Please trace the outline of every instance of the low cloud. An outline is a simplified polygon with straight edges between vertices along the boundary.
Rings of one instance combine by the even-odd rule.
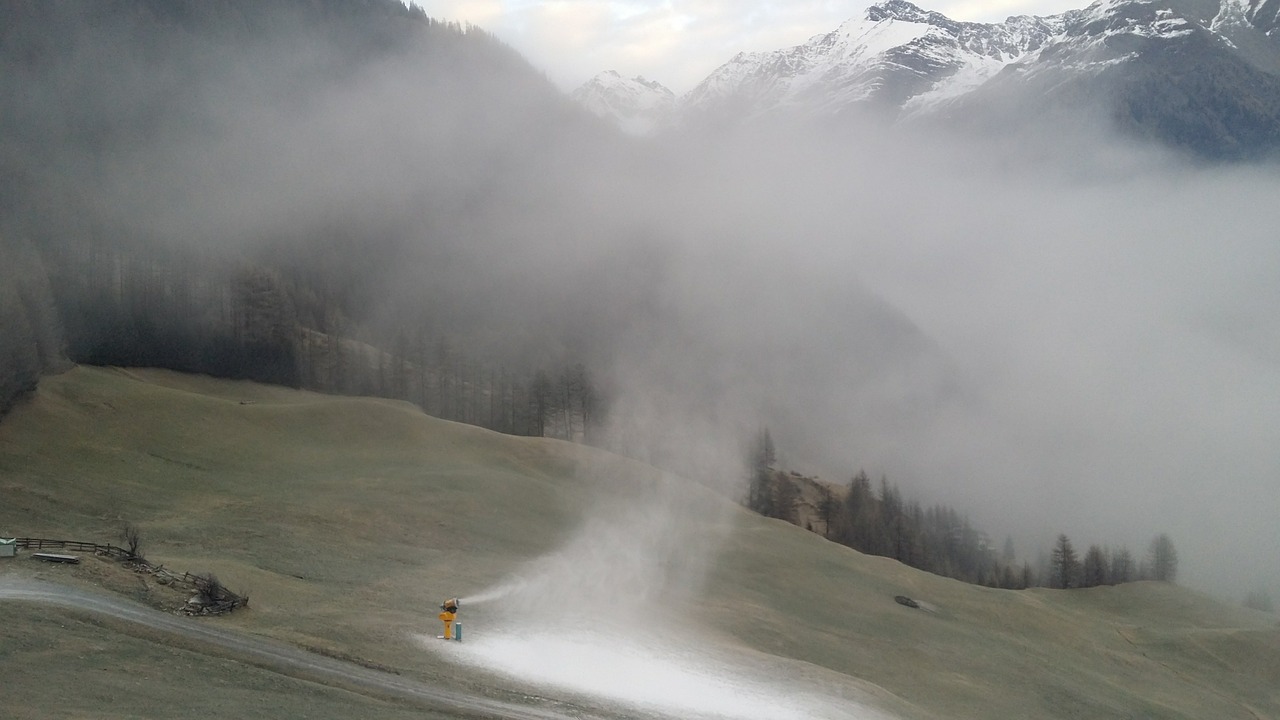
[[[1280,255],[1268,213],[1280,188],[1275,167],[1196,168],[1103,135],[1045,133],[1058,145],[1020,138],[1005,143],[853,126],[828,136],[806,126],[640,142],[624,141],[568,109],[529,73],[514,73],[501,51],[479,52],[465,70],[426,56],[355,65],[308,42],[263,44],[186,85],[162,73],[98,94],[84,62],[66,68],[85,105],[127,115],[172,88],[189,88],[181,117],[153,119],[155,133],[91,159],[55,156],[58,178],[112,232],[284,264],[309,262],[316,273],[342,271],[358,323],[380,329],[406,317],[429,317],[439,335],[462,332],[476,346],[536,368],[543,357],[584,359],[614,399],[615,446],[676,471],[704,477],[726,467],[753,431],[769,425],[786,465],[841,482],[858,469],[887,476],[923,502],[951,504],[993,535],[1014,534],[1024,556],[1063,530],[1078,544],[1126,544],[1139,555],[1154,534],[1167,531],[1178,545],[1187,583],[1239,592],[1263,577],[1278,595],[1280,427]],[[316,247],[353,261],[333,270]]]

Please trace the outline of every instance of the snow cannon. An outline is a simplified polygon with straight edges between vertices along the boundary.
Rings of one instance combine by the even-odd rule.
[[[441,611],[438,617],[443,622],[443,634],[439,636],[439,639],[451,640],[455,639],[454,631],[454,627],[459,604],[457,598],[451,598],[445,600],[441,605]],[[460,640],[461,627],[459,622],[457,630],[458,634],[456,638]]]

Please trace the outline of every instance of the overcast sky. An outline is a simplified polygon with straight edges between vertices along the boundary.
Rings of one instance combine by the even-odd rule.
[[[789,0],[782,2],[742,0],[412,0],[434,18],[471,23],[491,32],[523,54],[564,90],[571,90],[599,72],[612,69],[628,77],[639,75],[659,81],[678,94],[686,92],[738,52],[771,50],[798,45],[815,35],[832,31],[844,21],[861,14],[874,0]],[[1050,15],[1090,4],[1083,0],[916,0],[920,6],[962,21],[997,22],[1018,14]]]

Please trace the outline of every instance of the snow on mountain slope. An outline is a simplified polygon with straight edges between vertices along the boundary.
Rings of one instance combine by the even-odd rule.
[[[1222,7],[1225,12],[1229,6],[1233,12],[1237,12],[1245,18],[1251,25],[1267,35],[1273,37],[1280,35],[1280,0],[1223,0]]]
[[[1197,53],[1207,62],[1220,62],[1226,56],[1265,72],[1280,71],[1280,42],[1275,42],[1252,20],[1259,6],[1256,0],[1153,0],[1100,0],[1082,10],[1070,11],[1060,16],[1064,31],[1048,39],[1038,52],[1029,54],[1012,68],[1025,80],[1052,73],[1057,83],[1067,75],[1095,75],[1141,58],[1146,66],[1152,64],[1152,56]]]
[[[778,116],[826,118],[869,113],[894,121],[937,120],[973,128],[1002,128],[1084,113],[1127,131],[1211,157],[1246,157],[1280,151],[1280,0],[1099,0],[1085,8],[1047,17],[1017,16],[1000,23],[959,22],[902,0],[882,0],[835,30],[782,50],[737,54],[667,110],[668,95],[660,112],[673,114],[672,127],[719,126]],[[658,125],[632,121],[646,101],[644,80],[625,81],[613,74],[608,97],[628,99],[601,101],[604,91],[581,89],[574,96],[589,97],[597,114],[613,117],[636,133]],[[621,83],[638,83],[623,91]]]
[[[638,135],[648,134],[670,123],[676,103],[675,94],[656,81],[650,81],[640,76],[628,80],[612,70],[600,73],[574,91],[571,97],[598,116],[612,120],[627,133]]]
[[[1206,24],[1210,31],[1225,38],[1246,58],[1254,65],[1273,74],[1280,74],[1280,0],[1263,3],[1256,0],[1223,0],[1217,14]]]
[[[797,106],[819,114],[836,114],[856,103],[871,101],[899,109],[918,96],[926,96],[912,104],[917,106],[965,92],[1012,62],[1043,45],[1048,38],[1063,30],[1061,18],[1014,17],[1001,24],[959,23],[938,13],[926,11],[905,0],[889,0],[872,6],[831,33],[815,36],[800,46],[771,52],[740,54],[720,68],[680,101],[685,115],[715,114],[725,107],[757,115]]]
[[[970,127],[1053,126],[1053,120],[1076,120],[1086,117],[1128,137],[1156,143],[1207,159],[1258,159],[1280,153],[1280,37],[1272,37],[1251,19],[1259,7],[1244,0],[1101,0],[1082,10],[1064,13],[1064,32],[1051,38],[1040,50],[1020,60],[948,107],[948,119],[960,119]]]
[[[805,44],[789,49],[763,53],[741,53],[717,70],[682,101],[684,108],[697,108],[736,96],[750,98],[757,107],[772,104],[794,104],[808,93],[825,93],[828,87],[844,91],[830,94],[841,95],[845,101],[858,101],[870,95],[874,88],[870,83],[859,83],[867,68],[886,52],[925,36],[931,29],[926,23],[892,19],[873,21],[864,19],[848,21],[834,32],[812,38]]]

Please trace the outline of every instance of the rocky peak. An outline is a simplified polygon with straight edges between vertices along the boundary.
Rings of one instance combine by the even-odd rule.
[[[596,115],[611,120],[628,133],[640,135],[647,134],[669,123],[675,108],[676,99],[674,93],[660,83],[638,76],[629,79],[610,69],[596,75],[574,91],[572,97]]]

